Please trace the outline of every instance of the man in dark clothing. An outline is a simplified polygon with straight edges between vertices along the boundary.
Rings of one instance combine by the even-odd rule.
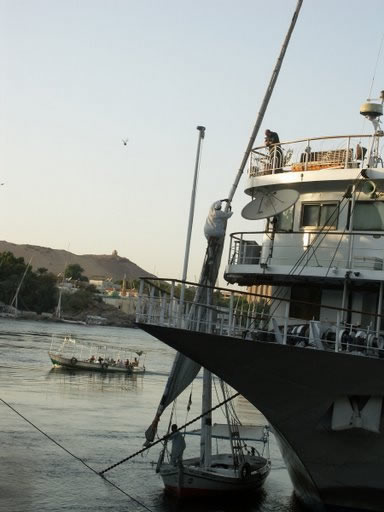
[[[175,465],[182,465],[182,458],[183,454],[186,444],[183,436],[179,430],[178,432],[178,428],[176,424],[171,425],[172,434],[168,437],[172,442],[171,460],[171,464]]]
[[[267,129],[265,132],[265,145],[268,146],[273,145],[271,144],[276,144],[280,143],[279,137],[277,133]]]
[[[282,150],[280,146],[280,142],[279,137],[277,133],[267,129],[265,132],[265,145],[268,147],[270,155],[270,166],[272,172],[281,172],[282,162],[283,164],[283,155]]]

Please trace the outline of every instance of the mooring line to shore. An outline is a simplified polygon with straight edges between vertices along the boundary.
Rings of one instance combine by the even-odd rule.
[[[127,457],[112,465],[108,467],[102,471],[98,473],[102,478],[105,478],[104,475],[107,472],[123,463],[139,455],[148,450],[154,446],[166,440],[169,436],[168,434],[154,442],[147,445],[143,448]],[[190,425],[216,409],[223,406],[226,403],[232,400],[241,394],[237,392],[213,407],[209,410],[205,411],[201,414],[183,425],[173,432],[181,431]]]
[[[0,397],[0,401],[9,408],[15,413],[39,432],[71,456],[80,462],[88,469],[100,477],[100,473],[86,463],[84,460],[77,456],[54,439],[48,434],[42,430],[18,411],[6,401]],[[103,476],[102,478],[108,483],[126,496],[133,501],[149,512],[153,512],[154,511],[140,501],[129,494],[107,478]]]

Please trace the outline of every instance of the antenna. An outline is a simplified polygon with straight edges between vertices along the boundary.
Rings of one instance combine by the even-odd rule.
[[[241,213],[242,217],[249,220],[256,220],[271,217],[280,213],[286,210],[296,203],[299,197],[299,192],[295,190],[291,189],[272,191],[264,189],[260,189],[255,195],[252,201],[244,207]]]

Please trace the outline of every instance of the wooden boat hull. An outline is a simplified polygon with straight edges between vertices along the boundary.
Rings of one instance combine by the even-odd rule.
[[[206,470],[199,467],[199,458],[188,459],[184,460],[182,466],[176,466],[169,464],[163,464],[160,469],[160,474],[163,480],[166,493],[172,495],[179,497],[196,497],[211,496],[226,493],[231,494],[249,492],[255,491],[261,487],[269,474],[271,466],[269,461],[261,457],[249,457],[249,463],[253,471],[242,471],[241,469],[235,472],[232,463],[232,455],[223,454],[213,457],[212,462],[212,467]]]
[[[59,354],[48,352],[48,354],[53,364],[53,365],[77,371],[89,371],[104,372],[113,373],[138,374],[145,374],[145,367],[128,367],[130,368],[116,366],[105,363],[103,364],[97,363],[99,362],[92,363],[85,361],[80,361],[73,357],[71,358],[66,358]]]

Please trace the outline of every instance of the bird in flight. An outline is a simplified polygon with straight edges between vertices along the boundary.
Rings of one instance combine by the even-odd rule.
[[[126,139],[122,139],[123,145],[126,146],[128,142],[129,139],[128,138]]]

